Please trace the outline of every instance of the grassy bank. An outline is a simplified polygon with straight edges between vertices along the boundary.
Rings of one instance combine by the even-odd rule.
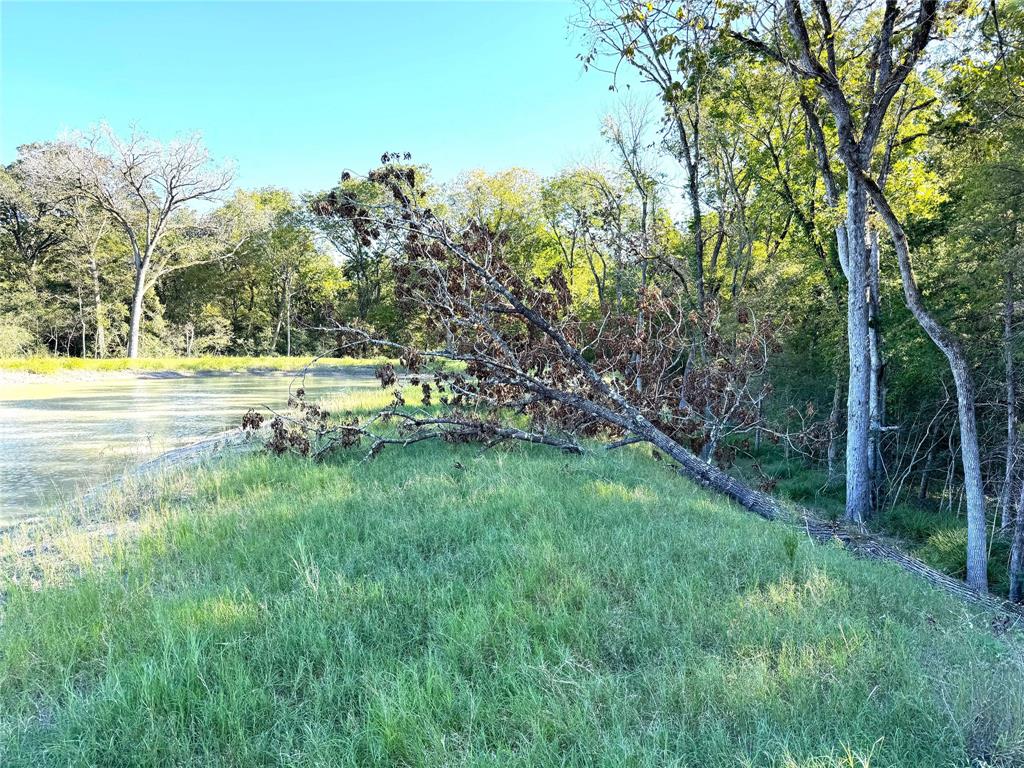
[[[254,456],[168,483],[159,500],[144,503],[132,538],[67,532],[33,557],[6,557],[0,625],[0,765],[72,765],[909,766],[1017,765],[1024,759],[1024,678],[1016,639],[992,634],[987,616],[974,614],[891,567],[854,560],[838,549],[817,547],[704,494],[637,451],[572,459],[552,452],[424,445],[385,452],[369,465],[352,453],[326,466]]]
[[[239,372],[261,370],[298,370],[310,363],[312,357],[246,357],[216,356],[125,359],[121,358],[93,359],[87,358],[41,356],[37,357],[0,359],[0,371],[48,375],[72,372],[94,373],[141,372],[163,371],[185,373],[220,372]],[[324,358],[318,361],[318,367],[365,365],[379,365],[388,358],[344,358]]]
[[[898,539],[901,547],[935,568],[962,580],[966,577],[966,552],[967,530],[966,515],[954,512],[937,497],[921,501],[906,491],[900,498],[883,503],[877,515],[867,522],[870,529]],[[772,492],[776,496],[808,508],[824,518],[837,519],[842,517],[845,505],[845,488],[841,478],[838,483],[828,484],[827,471],[817,466],[809,466],[800,456],[786,459],[779,447],[765,446],[754,458],[740,458],[730,472],[750,484],[757,486],[767,478],[773,482]],[[990,591],[1006,597],[1009,587],[1009,559],[1011,542],[1009,533],[994,528],[989,520],[990,532],[988,574]]]

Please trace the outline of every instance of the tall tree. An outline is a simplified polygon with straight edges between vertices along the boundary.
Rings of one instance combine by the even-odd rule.
[[[139,357],[145,295],[165,274],[216,256],[181,247],[181,242],[161,248],[175,234],[185,236],[196,233],[201,226],[190,212],[190,205],[198,201],[215,201],[231,184],[232,170],[214,165],[198,134],[164,144],[136,132],[122,140],[106,125],[90,133],[64,141],[43,151],[32,151],[26,159],[37,175],[51,178],[55,183],[67,183],[73,192],[86,198],[109,214],[125,236],[131,249],[135,274],[127,355],[131,358]]]
[[[896,252],[906,303],[919,324],[948,360],[957,390],[963,468],[968,506],[968,583],[978,590],[987,590],[986,521],[977,428],[974,380],[962,345],[926,306],[911,265],[910,246],[904,227],[872,169],[871,157],[881,137],[888,110],[917,65],[935,28],[938,10],[937,0],[922,0],[902,9],[897,0],[887,0],[877,22],[870,21],[872,34],[837,27],[828,2],[814,3],[815,27],[810,27],[800,0],[786,0],[782,7],[769,2],[775,27],[758,39],[745,32],[734,35],[756,52],[773,57],[794,74],[812,84],[828,106],[838,139],[837,153],[847,172],[847,277],[849,284],[849,329],[851,364],[849,432],[860,431],[862,416],[870,416],[871,379],[869,317],[872,270],[866,232],[868,196],[887,227]],[[847,446],[847,516],[861,520],[870,509],[871,482],[869,445]],[[841,79],[837,40],[869,38],[871,51],[856,79],[858,89]],[[850,15],[839,15],[840,24],[854,25]],[[785,38],[776,32],[782,27],[789,33]]]

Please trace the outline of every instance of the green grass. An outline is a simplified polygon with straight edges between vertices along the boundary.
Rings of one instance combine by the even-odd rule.
[[[424,445],[386,451],[371,464],[352,452],[324,466],[255,456],[169,480],[157,500],[144,503],[116,537],[63,528],[37,556],[0,558],[4,594],[0,618],[0,765],[589,766],[920,766],[1019,765],[1024,758],[1024,676],[1018,639],[989,632],[988,621],[892,567],[860,561],[762,521],[705,494],[635,450],[575,458],[546,451]]]
[[[0,371],[7,371],[40,374],[55,374],[67,372],[88,372],[92,373],[148,371],[168,371],[189,373],[206,372],[237,372],[253,370],[297,370],[308,364],[313,356],[287,357],[281,356],[259,357],[204,356],[200,357],[140,358],[135,359],[119,358],[94,359],[88,358],[40,356],[36,357],[0,359]],[[384,357],[372,358],[324,358],[318,361],[318,367],[363,365],[379,365],[390,360]]]
[[[944,509],[931,498],[923,503],[914,498],[886,504],[877,516],[868,521],[868,527],[877,532],[896,538],[902,547],[933,567],[960,579],[966,577],[966,517]],[[822,517],[838,520],[844,513],[845,490],[842,479],[829,487],[825,469],[808,465],[798,457],[786,460],[781,450],[773,446],[764,446],[756,458],[742,457],[731,471],[746,482],[757,486],[766,475],[775,481],[774,495],[813,510]],[[1006,597],[1009,587],[1009,570],[1010,542],[1008,534],[997,531],[990,537],[988,572],[990,591]],[[755,459],[760,467],[760,473],[754,467]],[[988,527],[992,531],[991,518]]]

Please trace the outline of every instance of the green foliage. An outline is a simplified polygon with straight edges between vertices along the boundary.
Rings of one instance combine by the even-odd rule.
[[[36,343],[30,330],[12,320],[0,318],[0,358],[17,358],[25,355],[30,352]]]
[[[915,550],[915,554],[930,565],[959,578],[964,578],[966,574],[966,547],[967,535],[965,526],[958,526],[954,528],[938,528],[928,535],[922,546]],[[990,543],[990,553],[988,573],[990,588],[994,593],[1006,595],[1009,587],[1007,564],[1009,560],[1009,542],[1004,536],[996,536]]]

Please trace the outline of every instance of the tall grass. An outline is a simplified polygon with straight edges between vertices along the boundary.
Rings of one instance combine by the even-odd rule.
[[[130,538],[64,531],[30,557],[6,553],[0,626],[0,765],[589,766],[940,766],[1019,765],[1024,758],[1024,672],[1017,638],[992,634],[987,615],[973,613],[890,566],[853,560],[839,549],[816,547],[788,529],[764,523],[700,491],[637,451],[573,458],[542,450],[426,445],[386,451],[370,464],[356,451],[323,466],[251,456],[192,474],[135,510],[137,533]]]
[[[883,503],[877,514],[867,522],[870,529],[898,538],[902,547],[932,566],[962,580],[966,575],[966,553],[967,525],[965,516],[943,508],[933,500],[923,502],[905,492],[903,498]],[[841,479],[829,485],[825,469],[809,464],[798,456],[787,460],[777,446],[764,445],[756,456],[740,458],[732,473],[755,486],[769,477],[774,484],[772,490],[775,495],[812,509],[821,516],[836,519],[843,515],[845,503],[845,488]],[[1010,536],[995,528],[990,536],[988,571],[990,591],[1006,597],[1009,587]],[[996,513],[996,509],[989,509],[990,517]]]

